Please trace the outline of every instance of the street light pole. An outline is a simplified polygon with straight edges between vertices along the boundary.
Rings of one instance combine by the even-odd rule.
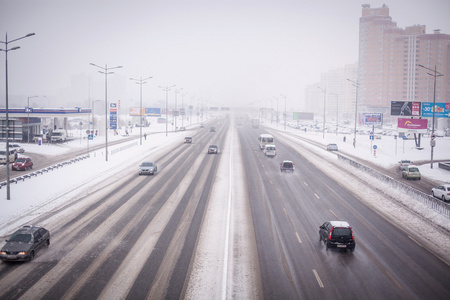
[[[287,118],[286,113],[286,100],[287,96],[283,94],[279,94],[283,97],[284,97],[284,101],[285,99],[284,104],[285,104],[284,111],[284,130],[286,130],[286,121],[287,123],[286,116]]]
[[[443,76],[445,75],[437,71],[436,66],[435,64],[434,70],[426,67],[420,64],[418,66],[433,72],[433,75],[432,73],[428,73],[426,74],[434,77],[434,82],[433,101],[433,107],[432,126],[432,132],[431,137],[434,138],[435,120],[435,113],[436,109],[435,105],[436,101],[436,81],[437,77]],[[433,154],[434,150],[435,142],[431,142],[431,169],[433,169]]]
[[[166,113],[166,121],[165,119],[166,125],[166,138],[168,135],[168,103],[168,91],[169,91],[174,87],[177,85],[173,85],[171,86],[158,86],[161,88],[166,92],[166,105],[165,109]]]
[[[139,113],[140,121],[140,145],[142,145],[142,85],[148,82],[144,81],[152,78],[152,76],[144,79],[143,80],[141,76],[140,79],[137,79],[131,78],[129,79],[137,82],[135,83],[140,85],[140,109]]]
[[[177,111],[177,94],[184,88],[178,88],[180,89],[175,89],[175,108],[173,112],[174,119],[175,131],[177,131],[177,118],[178,116],[179,115],[175,116],[175,111]]]
[[[349,79],[346,79],[352,83],[352,85],[356,87],[356,93],[355,110],[355,121],[354,130],[354,134],[353,145],[355,149],[356,147],[356,134],[357,118],[357,114],[358,98],[358,94],[360,83],[356,81],[353,81]]]
[[[7,55],[9,51],[20,49],[20,47],[14,47],[8,50],[8,44],[19,40],[27,37],[34,36],[36,33],[30,33],[25,36],[9,41],[6,33],[5,41],[0,41],[0,43],[5,44],[5,49],[0,49],[0,51],[5,52],[5,79],[6,85],[5,83],[6,101],[5,107],[6,129],[6,173],[7,181],[6,179],[7,185],[7,200],[10,200],[10,183],[9,160],[9,116],[8,111],[9,113],[8,100],[8,64]]]
[[[326,90],[327,89],[323,88],[318,87],[318,89],[320,89],[324,94],[324,102],[323,119],[323,139],[325,136],[325,120],[326,120],[325,116],[326,100]]]
[[[110,67],[109,69],[105,63],[105,67],[102,67],[93,63],[90,63],[90,65],[97,67],[103,70],[104,71],[97,71],[100,73],[105,75],[105,158],[107,162],[108,160],[108,124],[107,113],[108,109],[107,92],[107,75],[114,74],[114,72],[109,72],[109,70],[120,68],[122,68],[122,66]]]
[[[338,98],[338,94],[336,93],[331,93],[331,92],[329,93],[336,96],[336,105],[337,103],[336,112],[336,137],[338,134],[338,101],[339,103]]]
[[[30,119],[29,115],[30,111],[30,98],[34,98],[39,96],[30,96],[28,97],[27,106],[27,110],[26,108],[27,114],[27,123],[28,127],[27,134],[27,143],[29,143],[30,131]]]

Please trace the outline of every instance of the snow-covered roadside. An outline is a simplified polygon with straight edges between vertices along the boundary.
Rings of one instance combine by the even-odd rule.
[[[258,292],[262,291],[258,287],[260,283],[259,272],[255,270],[258,266],[254,233],[250,216],[251,214],[244,182],[245,175],[242,169],[237,166],[242,166],[242,160],[240,146],[233,122],[227,134],[225,145],[221,146],[221,158],[210,199],[202,225],[193,265],[186,293],[186,299],[227,299],[232,298],[247,299],[257,299],[261,298]]]
[[[421,240],[425,241],[422,245],[430,248],[443,260],[450,264],[450,220],[423,204],[413,199],[396,189],[355,168],[344,162],[338,160],[336,156],[325,150],[319,150],[314,146],[286,134],[280,133],[281,138],[292,146],[302,153],[308,151],[307,159],[323,172],[357,195],[363,191],[371,197],[360,197],[360,200],[364,202],[385,217],[391,222],[396,224],[401,228],[408,228],[418,236]],[[339,168],[347,169],[350,172],[341,172]]]
[[[88,193],[96,185],[107,178],[114,176],[123,172],[137,172],[137,167],[144,157],[151,155],[161,148],[171,147],[175,143],[179,143],[185,133],[172,133],[167,136],[163,133],[156,133],[148,136],[146,141],[140,146],[138,140],[128,142],[126,150],[117,151],[125,145],[107,147],[110,154],[106,163],[103,149],[90,152],[90,158],[63,167],[26,180],[11,184],[11,200],[6,200],[6,187],[0,189],[0,202],[2,206],[0,213],[0,237],[11,233],[19,227],[30,222],[40,215],[62,206],[69,205],[81,197],[79,196]],[[40,146],[34,145],[27,145],[27,152],[40,151],[50,155],[63,153],[80,145],[78,144],[51,146],[44,145]],[[135,168],[130,170],[129,165],[135,164]],[[33,149],[33,147],[46,147],[44,148]]]

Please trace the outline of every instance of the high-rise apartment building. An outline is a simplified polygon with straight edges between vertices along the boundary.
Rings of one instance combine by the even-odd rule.
[[[404,28],[399,28],[389,15],[389,8],[385,5],[379,8],[370,8],[370,5],[366,4],[362,6],[362,15],[360,19],[359,58],[358,81],[360,85],[358,96],[358,112],[381,112],[389,116],[391,101],[410,101],[433,102],[434,94],[434,76],[427,75],[430,71],[418,66],[422,65],[433,70],[445,75],[436,78],[436,102],[450,102],[450,35],[441,33],[440,30],[436,30],[431,34],[427,34],[425,25],[415,25]]]

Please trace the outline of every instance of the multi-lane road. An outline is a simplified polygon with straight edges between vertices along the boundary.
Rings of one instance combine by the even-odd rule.
[[[174,147],[156,151],[149,157],[141,157],[140,160],[156,160],[159,172],[154,176],[138,176],[136,163],[130,163],[128,173],[113,174],[88,194],[81,196],[71,205],[39,217],[34,223],[43,225],[51,231],[51,245],[28,263],[0,263],[0,299],[210,299],[303,299],[326,299],[331,298],[354,299],[450,299],[450,267],[448,261],[429,250],[421,241],[420,235],[400,226],[365,204],[360,199],[371,195],[352,192],[339,182],[328,176],[309,161],[309,152],[298,144],[275,136],[278,153],[276,158],[265,157],[259,147],[257,138],[263,129],[252,128],[250,124],[237,125],[233,120],[223,119],[220,125],[212,122],[204,129],[196,129],[186,134],[193,136],[193,144],[180,143]],[[344,220],[352,224],[358,245],[353,253],[326,248],[318,235],[319,226],[327,220]],[[280,173],[279,162],[284,159],[293,160],[296,168],[293,174]],[[208,144],[218,144],[219,154],[206,154]],[[208,126],[216,126],[217,132],[209,132]]]

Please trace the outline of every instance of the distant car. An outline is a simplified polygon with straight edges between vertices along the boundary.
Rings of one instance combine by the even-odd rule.
[[[275,157],[277,155],[277,151],[276,146],[272,144],[267,144],[269,145],[266,145],[264,149],[264,153],[266,156],[270,156]]]
[[[338,147],[337,144],[336,144],[331,143],[327,145],[327,150],[330,151],[338,151]]]
[[[280,165],[280,172],[294,172],[295,167],[293,162],[288,160],[284,160]]]
[[[10,147],[10,148],[14,150],[16,150],[17,153],[23,153],[26,151],[18,144],[13,144],[8,146]]]
[[[433,188],[431,192],[433,196],[440,199],[445,202],[446,201],[450,201],[450,184],[444,184],[437,187]]]
[[[33,259],[40,249],[50,246],[50,232],[44,228],[39,226],[24,226],[13,233],[11,237],[7,240],[5,245],[1,248],[0,253],[0,259],[3,261],[29,261]]]
[[[201,123],[200,126],[200,128],[205,128],[205,124],[203,123]]]
[[[8,155],[9,162],[12,163],[16,160],[17,156],[18,156],[16,150],[10,149],[7,156],[6,151],[0,151],[0,164],[6,164],[7,160],[7,158],[6,158]]]
[[[218,152],[218,146],[216,145],[209,145],[208,148],[208,154],[217,154]]]
[[[211,127],[210,130],[210,132],[216,132],[216,128],[215,127]]]
[[[343,221],[328,221],[319,227],[319,235],[320,241],[324,241],[326,245],[326,249],[333,248],[349,249],[350,251],[354,251],[356,246],[355,238],[353,232],[352,228],[347,222]]]
[[[421,178],[421,174],[417,166],[409,165],[407,168],[402,171],[402,177],[408,180],[411,179],[416,179],[420,180]]]
[[[180,126],[179,131],[186,131],[186,128],[185,127],[181,127]]]
[[[34,168],[33,167],[33,163],[30,157],[20,157],[16,159],[16,160],[12,165],[12,170],[23,170],[23,171]]]
[[[144,174],[154,175],[157,171],[157,164],[151,161],[145,161],[144,163],[143,161],[139,167],[139,175],[146,175]]]
[[[192,143],[192,137],[185,137],[184,139],[184,143]]]
[[[399,170],[402,171],[406,169],[409,165],[413,164],[413,162],[409,160],[402,160],[398,162],[399,164]]]

